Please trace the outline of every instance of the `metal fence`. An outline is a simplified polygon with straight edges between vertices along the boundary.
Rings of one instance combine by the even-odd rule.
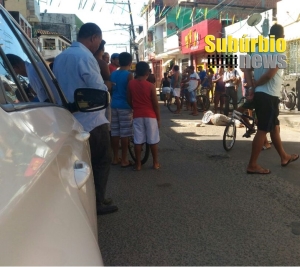
[[[300,74],[300,40],[298,39],[299,40],[288,41],[287,44],[286,57],[287,55],[287,67],[285,70],[285,75],[294,75],[299,76]]]

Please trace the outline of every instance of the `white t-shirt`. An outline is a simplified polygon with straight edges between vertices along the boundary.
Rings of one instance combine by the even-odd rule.
[[[232,71],[227,71],[224,73],[223,80],[224,81],[228,80],[233,77],[240,78],[240,76],[237,70],[233,69]],[[231,81],[230,81],[225,83],[225,87],[234,87],[235,85],[236,84]]]
[[[195,72],[191,74],[190,73],[190,77],[188,91],[190,92],[194,91],[197,87],[198,86],[198,82],[200,81],[199,75]]]
[[[281,86],[283,82],[283,69],[278,69],[277,73],[266,83],[262,85],[255,88],[255,92],[263,92],[272,96],[280,97]],[[256,81],[265,73],[270,69],[268,68],[264,68],[263,66],[260,68],[255,68],[254,71],[254,78]],[[274,56],[275,55],[281,54],[283,53],[273,52],[265,52],[263,53],[255,52],[252,56],[255,54],[264,55],[270,55]]]

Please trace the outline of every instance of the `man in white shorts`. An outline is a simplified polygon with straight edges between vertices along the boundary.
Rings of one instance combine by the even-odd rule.
[[[180,99],[181,88],[180,88],[182,76],[180,72],[179,71],[179,66],[177,65],[176,64],[173,68],[173,73],[171,79],[171,87],[173,91],[173,94],[175,98],[177,107],[176,111],[173,113],[177,114],[180,114],[180,102],[179,97]]]

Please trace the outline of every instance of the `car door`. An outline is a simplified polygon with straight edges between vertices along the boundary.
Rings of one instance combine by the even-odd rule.
[[[94,183],[91,169],[88,139],[89,133],[84,132],[82,127],[67,109],[62,106],[65,102],[64,97],[53,81],[53,77],[37,52],[22,31],[4,9],[0,6],[0,146],[0,167],[1,171],[0,182],[0,265],[103,265],[102,259],[98,244]],[[20,74],[8,57],[12,54],[20,58],[26,63],[26,74]],[[42,97],[46,97],[46,102],[41,102]],[[40,99],[36,96],[38,91]]]

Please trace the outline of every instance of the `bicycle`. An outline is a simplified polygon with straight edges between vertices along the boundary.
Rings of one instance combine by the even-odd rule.
[[[146,163],[149,157],[150,151],[150,145],[146,143],[145,142],[142,146],[141,163],[142,165]],[[134,162],[136,162],[136,160],[134,148],[134,138],[132,135],[130,138],[129,136],[128,150],[131,157]]]
[[[232,112],[234,110],[233,99],[225,93],[220,96],[224,98],[230,97],[229,104],[229,112]],[[247,100],[246,97],[242,96],[241,98],[237,100],[237,108],[243,105],[246,101]],[[225,102],[224,100],[224,104],[225,106]],[[225,112],[225,107],[224,110]]]
[[[299,93],[298,89],[293,87],[292,89],[291,89],[293,94],[294,94],[296,99],[295,106],[297,105],[298,107],[298,99]],[[294,106],[293,109],[295,108]]]
[[[206,95],[204,91],[204,89],[200,89],[200,95],[198,95],[196,96],[197,104],[197,108],[198,112],[202,112],[210,109],[210,102]],[[173,101],[173,97],[175,100],[175,96],[174,98],[173,93],[171,90],[170,95],[170,96],[167,102],[167,106],[169,110],[169,111],[173,112],[176,111],[177,107],[176,102]],[[180,106],[183,106],[181,105],[183,101],[186,101],[186,95],[184,95],[179,98],[180,100]]]
[[[171,90],[169,99],[167,101],[167,107],[169,110],[169,111],[173,113],[174,112],[177,110],[177,107],[174,95],[173,96],[173,91]],[[186,96],[184,95],[179,98],[180,102],[180,107],[182,103],[184,101],[186,101]]]
[[[207,97],[206,92],[207,89],[205,88],[201,88],[200,90],[200,94],[196,96],[197,102],[197,108],[199,112],[201,112],[209,110],[210,106],[211,102],[210,104],[210,99]]]
[[[236,137],[236,120],[240,121],[246,128],[246,133],[242,136],[248,138],[249,138],[252,134],[256,132],[255,125],[256,127],[255,111],[253,111],[253,115],[252,117],[242,113],[235,110],[233,110],[231,118],[226,127],[224,131],[223,138],[223,146],[226,151],[230,151],[233,147],[235,143]],[[247,118],[253,122],[250,124],[246,123],[243,118]]]
[[[286,87],[290,86],[290,84],[282,84],[281,91],[280,90],[281,96],[279,99],[280,100],[280,104],[283,104],[284,109],[286,109],[291,110],[295,108],[296,104],[296,94],[293,92],[289,92],[288,94]]]

